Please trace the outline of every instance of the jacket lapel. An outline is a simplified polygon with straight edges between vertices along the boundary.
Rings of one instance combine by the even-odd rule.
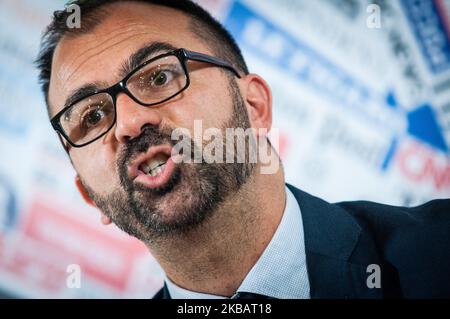
[[[367,278],[366,265],[350,262],[350,258],[361,236],[361,228],[353,218],[342,208],[310,195],[292,186],[287,184],[299,203],[303,221],[307,267],[310,284],[310,298],[382,298],[381,289],[368,289],[366,282]]]
[[[154,295],[152,299],[171,299],[171,297],[167,286],[165,282],[164,281],[164,286]]]

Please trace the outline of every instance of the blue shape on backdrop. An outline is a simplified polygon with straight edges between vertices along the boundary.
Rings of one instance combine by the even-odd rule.
[[[396,99],[395,94],[393,91],[389,91],[387,95],[386,96],[386,104],[392,108],[394,109],[398,107],[398,104]]]
[[[432,109],[427,103],[418,107],[412,111],[408,113],[408,133],[420,140],[444,152],[448,152],[448,147],[443,136],[435,115]]]
[[[392,139],[390,146],[384,159],[382,164],[381,169],[382,171],[386,171],[388,168],[393,158],[398,147],[398,141],[397,137],[394,136]]]

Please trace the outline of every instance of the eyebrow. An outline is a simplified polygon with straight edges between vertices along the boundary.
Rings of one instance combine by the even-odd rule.
[[[178,49],[171,44],[164,42],[152,42],[139,49],[135,52],[122,64],[119,74],[122,77],[124,77],[140,66],[144,62],[154,56],[158,53],[162,54],[171,51]]]
[[[170,44],[166,42],[152,42],[140,48],[132,54],[121,65],[119,71],[119,75],[122,79],[134,70],[147,60],[158,53],[162,54],[171,51],[178,49]],[[72,92],[66,99],[64,105],[63,109],[72,104],[76,101],[93,94],[107,87],[107,84],[104,82],[93,82],[86,84],[81,87],[74,90]]]
[[[89,83],[75,90],[66,100],[65,105],[64,103],[64,108],[71,104],[72,104],[76,101],[88,96],[94,94],[98,91],[99,91],[99,87],[100,87],[106,83],[99,82],[95,82],[93,83]]]

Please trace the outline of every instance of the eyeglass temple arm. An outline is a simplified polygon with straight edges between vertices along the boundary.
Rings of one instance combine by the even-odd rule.
[[[53,117],[50,121],[51,125],[55,131],[57,136],[65,151],[69,157],[70,159],[69,148],[69,147],[64,140],[60,132],[60,128],[58,124],[55,121]]]
[[[65,151],[69,157],[70,158],[69,150],[69,146],[65,143],[63,138],[62,138],[60,133],[57,131],[56,133]]]
[[[213,64],[227,69],[231,71],[239,78],[241,78],[241,76],[233,66],[232,66],[228,63],[208,55],[196,52],[193,52],[188,50],[184,50],[185,54],[188,59],[200,62],[205,62]]]

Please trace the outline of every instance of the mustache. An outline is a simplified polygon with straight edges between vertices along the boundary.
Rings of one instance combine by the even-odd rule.
[[[147,151],[150,146],[164,144],[169,144],[173,146],[175,144],[171,137],[172,132],[173,128],[168,127],[162,128],[157,128],[154,126],[148,125],[144,126],[139,136],[128,141],[124,146],[122,151],[122,155],[126,160],[127,164],[133,160],[136,156]]]

